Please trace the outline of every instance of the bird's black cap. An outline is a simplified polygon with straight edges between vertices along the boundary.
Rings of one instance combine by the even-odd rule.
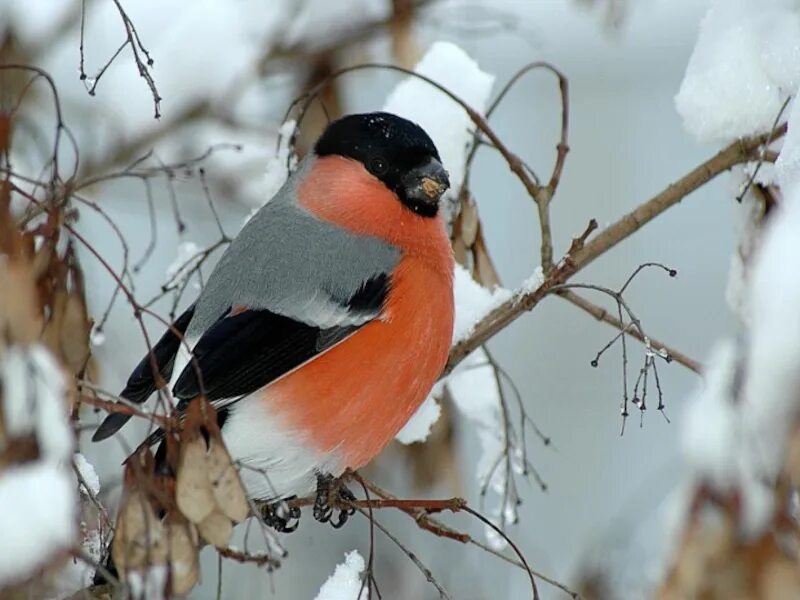
[[[401,201],[413,211],[424,216],[435,216],[438,210],[438,199],[449,185],[446,171],[442,168],[438,151],[430,137],[419,125],[393,114],[384,112],[348,115],[331,123],[316,143],[314,150],[318,156],[338,155],[357,160],[372,174],[398,195]],[[432,185],[422,186],[423,179],[438,184]]]

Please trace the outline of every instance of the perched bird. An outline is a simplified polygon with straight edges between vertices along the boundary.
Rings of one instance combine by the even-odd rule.
[[[253,499],[276,500],[313,493],[320,477],[338,476],[348,468],[358,469],[379,454],[421,404],[445,366],[453,329],[453,258],[439,210],[439,199],[450,184],[436,147],[421,127],[391,113],[349,115],[331,123],[282,188],[245,226],[224,253],[196,302],[176,320],[172,329],[184,335],[185,345],[171,329],[153,346],[152,355],[162,378],[169,381],[179,412],[201,392],[216,407],[222,435],[232,459],[244,466],[239,470],[246,489]],[[157,389],[150,354],[133,370],[121,397],[141,404]],[[96,431],[94,441],[112,436],[130,417],[112,412]]]

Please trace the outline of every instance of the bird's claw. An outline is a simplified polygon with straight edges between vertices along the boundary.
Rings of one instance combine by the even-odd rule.
[[[298,528],[301,511],[299,507],[290,505],[288,502],[296,497],[294,496],[265,505],[261,514],[265,523],[277,531],[283,533],[290,533],[294,531]]]
[[[313,515],[316,520],[322,523],[330,522],[331,526],[338,529],[342,527],[355,512],[355,507],[348,505],[357,499],[344,484],[341,478],[337,479],[329,474],[317,474],[317,493],[313,508]],[[336,509],[338,513],[335,520],[331,520]]]

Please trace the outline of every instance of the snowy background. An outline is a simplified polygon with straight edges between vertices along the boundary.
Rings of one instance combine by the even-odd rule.
[[[594,217],[602,229],[739,136],[769,129],[788,92],[798,88],[799,11],[790,3],[774,0],[753,25],[753,1],[717,2],[690,61],[709,2],[698,0],[629,1],[620,24],[606,22],[606,2],[431,2],[415,25],[416,43],[423,52],[437,41],[454,42],[477,63],[471,73],[430,71],[477,106],[484,102],[492,81],[504,83],[520,66],[533,60],[549,60],[568,77],[570,88],[570,154],[551,212],[557,257]],[[621,366],[616,348],[594,370],[588,364],[614,331],[554,296],[496,337],[489,346],[521,390],[528,413],[553,443],[547,448],[530,434],[530,459],[548,486],[545,493],[534,483],[521,489],[520,523],[508,530],[535,569],[571,585],[602,572],[616,592],[610,597],[645,598],[648,586],[660,579],[684,492],[695,471],[681,454],[685,445],[692,452],[714,414],[687,410],[698,398],[699,376],[674,363],[660,370],[669,424],[655,410],[628,420],[624,437],[620,435]],[[211,144],[240,144],[242,152],[220,151],[207,165],[213,198],[225,232],[232,234],[274,187],[282,161],[274,160],[275,134],[307,66],[277,60],[260,71],[265,48],[317,48],[342,29],[389,15],[389,2],[199,2],[189,10],[181,2],[139,1],[124,4],[153,58],[164,122],[178,119],[199,102],[209,102],[213,118],[187,121],[150,143],[148,133],[155,130],[152,97],[126,52],[108,69],[91,98],[78,78],[79,42],[76,27],[45,48],[39,45],[70,10],[69,3],[41,0],[0,0],[0,36],[7,27],[57,82],[68,123],[79,138],[82,165],[105,164],[111,149],[143,137],[137,156],[153,146],[164,162],[198,155]],[[641,262],[658,261],[678,270],[677,279],[645,271],[625,295],[649,333],[706,364],[720,339],[734,339],[741,325],[726,299],[731,258],[736,253],[739,205],[733,200],[741,177],[723,176],[707,185],[584,270],[575,280],[617,288]],[[227,597],[345,598],[321,587],[349,552],[346,564],[358,571],[369,551],[367,526],[358,519],[336,532],[308,520],[284,540],[290,556],[275,574],[226,561],[222,579]],[[482,149],[470,180],[491,254],[504,285],[515,288],[531,276],[540,261],[536,207],[496,153]],[[525,574],[473,548],[462,548],[408,527],[406,518],[382,515],[455,598],[525,598],[530,593]],[[165,182],[154,180],[158,235],[154,255],[134,278],[140,300],[156,295],[174,261],[215,242],[219,232],[197,179],[178,175],[173,185],[185,230],[179,234]],[[491,119],[493,127],[507,145],[543,174],[549,171],[558,134],[558,90],[547,75],[525,77]],[[443,475],[438,487],[414,490],[404,454],[391,449],[370,469],[370,477],[401,496],[463,496],[477,503],[476,470],[483,450],[479,426],[459,415],[455,423],[457,471]],[[128,307],[118,300],[94,348],[102,387],[117,391],[146,348]],[[145,253],[150,239],[144,187],[136,180],[96,187],[94,197],[123,230],[134,261]],[[438,597],[403,554],[378,535],[376,571],[385,598]],[[87,73],[94,73],[122,42],[124,33],[113,3],[90,2],[85,32]],[[347,77],[340,89],[345,112],[380,110],[400,78],[395,74],[363,72]],[[138,438],[135,431],[99,447],[82,438],[79,448],[98,470],[107,502],[113,506],[120,483],[120,461]],[[114,265],[122,262],[120,245],[101,216],[84,209],[78,226]],[[112,281],[84,255],[91,315],[101,315],[112,293]],[[340,53],[339,65],[391,59],[387,36],[379,35]],[[191,598],[216,598],[216,555],[203,554],[203,580]],[[459,515],[447,521],[482,537],[482,528]],[[728,26],[739,32],[731,50],[717,44]],[[712,104],[719,97],[738,97],[726,114]],[[387,105],[401,113],[407,106],[399,89]],[[543,598],[566,598],[556,589],[540,583]],[[171,309],[168,299],[155,305],[164,315]],[[152,335],[161,326],[149,320]],[[724,363],[724,348],[714,355]]]

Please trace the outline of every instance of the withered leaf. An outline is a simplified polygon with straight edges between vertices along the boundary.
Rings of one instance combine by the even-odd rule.
[[[792,434],[787,444],[786,463],[785,468],[790,480],[792,486],[797,487],[800,483],[800,429],[796,429]]]
[[[176,519],[169,522],[169,551],[171,579],[171,592],[176,595],[185,595],[195,586],[199,578],[198,538],[195,526],[183,519]]]
[[[224,514],[235,522],[242,522],[249,514],[249,507],[244,487],[237,471],[230,457],[221,440],[215,437],[211,437],[207,459],[208,473],[217,505]]]
[[[488,252],[481,228],[479,227],[477,236],[473,250],[474,257],[473,276],[478,282],[487,287],[492,287],[500,285],[500,279],[492,260]]]
[[[72,374],[77,374],[83,370],[89,355],[89,343],[90,327],[83,298],[72,292],[67,298],[65,304],[61,329],[59,333],[60,341],[61,355],[66,366]]]
[[[180,455],[178,466],[175,497],[179,509],[192,523],[201,523],[216,507],[216,501],[208,472],[206,443],[198,431],[185,430]]]
[[[125,499],[117,520],[117,525],[112,546],[112,557],[117,568],[124,578],[126,572],[147,567],[154,564],[166,562],[168,554],[167,534],[164,524],[157,516],[145,494],[139,490],[131,490]]]
[[[472,247],[476,239],[479,225],[479,218],[476,203],[471,199],[462,202],[460,217],[460,236],[464,243],[468,248]]]
[[[230,519],[219,510],[215,510],[199,523],[197,524],[198,532],[203,539],[217,547],[227,547],[232,531],[233,525]]]
[[[57,289],[53,295],[50,317],[46,323],[40,340],[57,356],[61,357],[60,336],[68,294],[64,289]]]
[[[37,281],[44,276],[49,268],[54,253],[52,245],[46,242],[34,256],[31,266],[32,277]]]
[[[39,306],[34,282],[28,265],[19,261],[0,261],[0,329],[7,332],[7,340],[11,343],[29,343],[35,340],[41,332],[41,317],[36,311]]]

